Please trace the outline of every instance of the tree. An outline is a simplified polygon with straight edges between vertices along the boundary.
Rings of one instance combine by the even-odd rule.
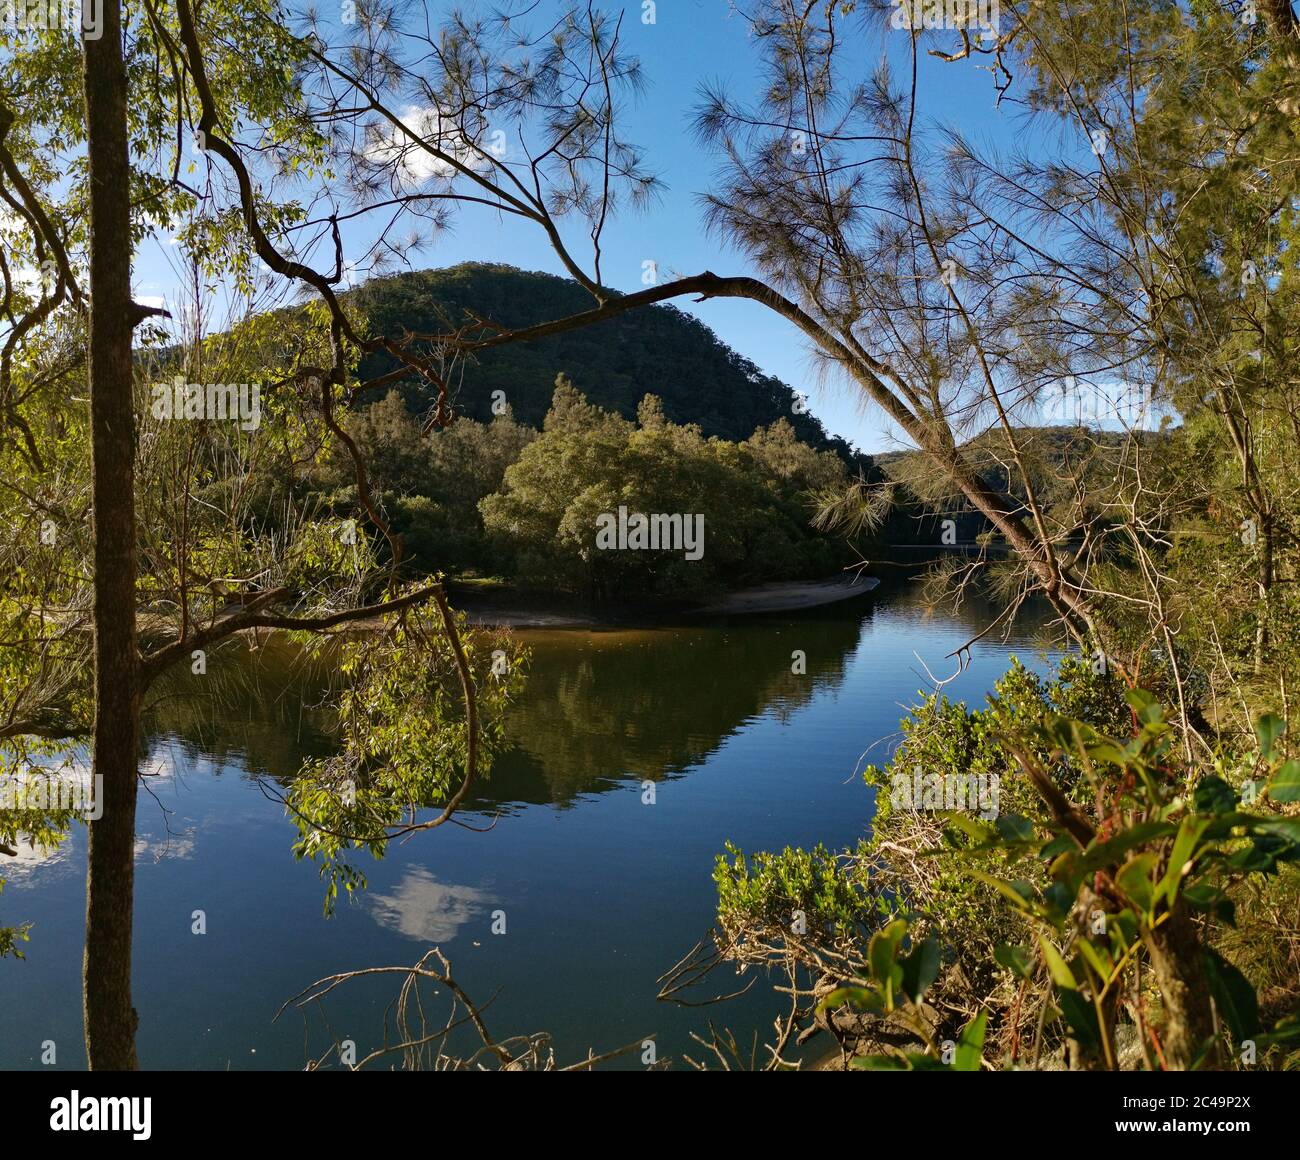
[[[777,425],[740,444],[703,437],[698,426],[668,423],[656,395],[643,397],[635,424],[593,406],[562,376],[542,432],[504,473],[501,489],[480,502],[486,528],[497,536],[502,550],[516,553],[515,571],[525,583],[585,592],[600,599],[692,598],[767,580],[816,577],[843,563],[846,553],[810,530],[810,494],[815,488],[842,486],[847,471],[833,452],[816,452],[796,440],[790,427]],[[601,537],[621,519],[627,528],[642,519],[661,521],[663,529],[643,544]]]
[[[94,709],[92,770],[103,777],[104,812],[89,828],[84,1002],[87,1057],[93,1069],[125,1070],[137,1067],[134,1038],[138,1019],[131,1001],[131,955],[140,683],[136,660],[136,554],[132,329],[145,316],[131,296],[131,172],[128,154],[127,91],[121,5],[106,4],[102,37],[85,41],[86,140],[90,197],[89,332],[94,560]]]
[[[22,630],[5,644],[5,669],[21,675],[0,740],[20,761],[34,736],[54,740],[92,733],[93,769],[105,779],[104,816],[92,826],[84,987],[87,1053],[92,1067],[135,1067],[135,1016],[130,997],[131,898],[137,731],[141,699],[164,670],[243,631],[270,628],[321,634],[351,622],[380,619],[408,652],[444,652],[461,707],[452,722],[442,694],[426,702],[441,726],[462,731],[428,779],[407,787],[412,811],[434,794],[443,809],[420,829],[445,824],[480,773],[485,755],[470,648],[438,578],[418,587],[405,583],[403,543],[372,499],[365,460],[335,414],[339,402],[414,373],[433,384],[446,423],[446,380],[435,363],[387,336],[366,334],[333,289],[343,275],[337,213],[329,218],[335,258],[323,272],[285,252],[296,229],[315,228],[294,198],[268,193],[278,176],[322,171],[326,139],[316,126],[341,122],[328,85],[340,75],[317,39],[293,36],[278,7],[259,22],[225,5],[178,2],[174,10],[146,0],[139,7],[110,3],[102,38],[85,41],[82,84],[75,83],[75,41],[57,35],[14,49],[0,114],[4,203],[19,217],[19,253],[36,259],[40,295],[3,269],[7,326],[0,368],[6,449],[39,475],[44,463],[37,429],[23,411],[50,383],[34,354],[82,317],[81,259],[90,273],[89,339],[94,691],[71,689],[50,674],[50,665],[85,616],[74,576],[30,590],[20,569],[6,594],[6,619]],[[304,284],[319,298],[308,342],[280,355],[278,440],[289,463],[338,441],[352,460],[359,513],[388,550],[381,573],[368,542],[290,519],[294,537],[278,538],[240,520],[244,496],[217,518],[193,503],[196,485],[223,456],[225,468],[267,448],[197,427],[189,438],[151,440],[148,451],[181,452],[164,503],[145,497],[169,526],[137,526],[137,401],[132,332],[151,312],[131,302],[133,247],[144,231],[175,226],[195,269],[196,298],[206,280],[227,274],[250,300],[258,289],[250,272],[255,257],[289,285]],[[608,45],[610,29],[589,11],[542,39],[544,80],[521,85],[498,60],[499,87],[484,92],[445,61],[444,94],[461,85],[469,99],[447,105],[475,124],[470,137],[432,129],[434,143],[425,144],[377,99],[361,106],[400,130],[348,158],[358,180],[407,180],[412,151],[430,149],[468,179],[479,169],[487,112],[500,107],[537,118],[554,172],[580,192],[593,165],[605,170],[604,195],[573,203],[590,220],[604,219],[617,184],[641,185],[632,155],[599,125],[612,114],[615,90],[631,77],[610,46],[588,57],[589,35]],[[151,597],[179,611],[163,631],[137,632],[139,539],[163,566],[150,575]],[[231,178],[196,191],[183,177],[181,149],[188,126],[206,163]],[[383,350],[398,361],[401,371],[346,389],[356,356]],[[508,195],[562,247],[540,185],[536,197]],[[48,499],[17,486],[11,508],[29,523],[52,508]],[[412,632],[403,617],[427,602],[435,609],[437,630]],[[455,195],[410,196],[411,213],[433,209],[434,225]],[[583,73],[602,79],[603,102],[566,97],[584,90]],[[85,142],[88,181],[59,182],[78,167],[68,159]],[[316,106],[303,89],[307,61],[319,68]],[[16,129],[9,101],[17,93],[32,121]],[[190,368],[203,366],[198,306]],[[64,169],[38,159],[41,146],[63,150]],[[453,18],[448,35],[466,45],[473,31]],[[29,821],[38,834],[63,819],[44,814]],[[276,143],[271,166],[262,165],[261,135]],[[61,512],[75,529],[76,504]],[[89,233],[78,210],[88,203]],[[93,724],[74,714],[91,707]],[[377,585],[384,599],[364,598]]]
[[[1249,615],[1251,668],[1262,680],[1284,634],[1293,551],[1294,292],[1277,285],[1293,256],[1295,22],[1285,4],[1269,4],[1264,29],[1231,28],[1217,11],[1094,5],[1077,14],[1027,10],[989,44],[961,32],[948,66],[982,53],[1006,92],[1023,72],[1029,105],[1071,134],[1061,158],[1002,165],[923,123],[918,77],[930,40],[911,35],[901,82],[887,67],[863,74],[853,38],[870,16],[849,6],[757,0],[746,11],[769,83],[753,108],[711,91],[697,122],[724,162],[707,214],[759,276],[722,277],[706,271],[620,297],[602,284],[603,235],[616,209],[651,197],[656,183],[619,126],[619,104],[637,90],[640,66],[621,50],[618,18],[578,5],[549,22],[520,5],[488,19],[451,16],[435,34],[405,31],[378,5],[340,39],[292,29],[279,7],[257,20],[225,4],[112,4],[105,37],[77,52],[57,36],[15,52],[0,101],[0,191],[41,291],[3,268],[6,325],[0,370],[9,509],[26,529],[52,517],[69,532],[56,558],[76,562],[87,486],[95,515],[89,567],[61,575],[49,561],[6,580],[4,671],[19,676],[0,739],[12,748],[90,728],[76,713],[93,705],[94,760],[114,788],[92,844],[86,1002],[92,1064],[132,1062],[128,921],[105,921],[105,904],[129,896],[136,714],[152,682],[169,666],[247,629],[319,632],[378,616],[403,646],[433,649],[460,690],[462,739],[434,780],[387,787],[443,800],[442,825],[478,773],[477,669],[439,579],[413,586],[404,537],[345,415],[359,401],[398,383],[421,382],[435,427],[449,424],[456,377],[466,360],[585,328],[686,295],[745,298],[794,324],[830,371],[860,386],[1010,547],[1008,609],[1033,590],[1047,595],[1068,632],[1134,680],[1145,663],[1178,707],[1185,763],[1216,741],[1198,703],[1203,671],[1239,697],[1242,616]],[[741,511],[775,494],[788,515],[796,499],[777,482],[820,468],[789,463],[786,433],[769,429],[744,450],[646,412],[641,430],[566,395],[483,514],[558,535],[575,569],[593,516],[613,505],[724,502]],[[225,277],[252,303],[260,260],[277,286],[310,296],[306,328],[277,335],[273,321],[241,331],[266,358],[271,437],[159,434],[135,459],[132,332],[147,316],[129,301],[133,244],[153,227],[175,229],[195,272],[196,297]],[[346,272],[373,273],[413,252],[399,227],[430,238],[464,205],[489,209],[538,229],[591,306],[524,323],[464,313],[407,331],[341,297]],[[1151,489],[1146,444],[1103,445],[1063,483],[1037,467],[1019,418],[1062,378],[1111,374],[1150,387],[1183,407],[1191,445],[1218,466],[1214,479],[1181,481],[1171,501]],[[1172,590],[1167,532],[1202,518],[1201,548],[1242,518],[1257,538],[1227,562],[1233,600]],[[40,412],[70,378],[79,327],[89,340],[91,471],[31,486],[78,429],[66,400]],[[274,529],[252,520],[240,473],[258,456],[286,473]],[[87,616],[83,576],[94,589],[95,696],[54,672]],[[301,509],[302,479],[335,449],[352,473],[338,510]],[[731,519],[709,541],[719,560],[753,562],[772,525]],[[381,217],[358,261],[345,260],[342,218]],[[1082,493],[1102,455],[1123,467],[1100,508]],[[530,495],[530,474],[558,483],[577,472],[578,496]],[[142,633],[133,614],[140,597],[177,615]],[[1256,288],[1238,297],[1232,266],[1258,252]],[[1183,628],[1203,609],[1209,628],[1191,667]],[[186,370],[200,376],[215,352],[195,328]],[[405,616],[428,602],[441,628],[412,632]],[[224,511],[195,502],[199,485],[226,499]],[[985,454],[1007,470],[1006,487],[989,482]],[[448,720],[442,690],[424,690],[425,702]],[[586,261],[570,243],[579,232],[591,242]],[[597,433],[586,448],[567,429]]]

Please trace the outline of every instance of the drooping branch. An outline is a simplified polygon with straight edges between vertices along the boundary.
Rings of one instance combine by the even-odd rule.
[[[441,583],[434,583],[398,597],[373,604],[315,616],[282,615],[264,611],[269,607],[288,598],[291,594],[287,588],[279,588],[256,594],[241,611],[220,618],[209,625],[196,629],[185,638],[173,641],[145,656],[142,663],[143,683],[146,688],[161,672],[192,650],[207,647],[242,631],[261,628],[291,631],[323,632],[346,625],[359,623],[412,608],[436,597],[442,590]]]

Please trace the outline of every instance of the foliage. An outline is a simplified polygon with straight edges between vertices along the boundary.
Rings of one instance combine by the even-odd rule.
[[[490,773],[492,760],[502,743],[505,714],[522,687],[527,654],[503,634],[468,634],[463,616],[458,614],[458,641],[474,684],[477,721],[467,721],[456,648],[427,612],[417,611],[401,616],[381,633],[345,641],[338,663],[343,682],[337,701],[337,753],[306,761],[285,798],[300,831],[294,855],[316,861],[327,884],[326,911],[332,910],[341,884],[349,894],[366,882],[352,857],[358,850],[380,859],[393,836],[429,826],[417,820],[421,810],[441,810]]]
[[[1086,843],[1068,822],[999,818],[999,827],[984,827],[971,854],[995,853],[1000,868],[995,875],[969,864],[966,872],[996,888],[1011,909],[1033,921],[1037,949],[1001,947],[997,960],[1028,982],[1034,980],[1040,955],[1056,1004],[1075,1041],[1102,1056],[1108,1068],[1118,1065],[1113,1028],[1116,996],[1138,995],[1132,1006],[1142,1024],[1139,965],[1143,957],[1154,958],[1157,981],[1168,983],[1161,970],[1162,928],[1172,928],[1188,911],[1204,916],[1208,925],[1235,923],[1231,888],[1247,875],[1274,875],[1283,863],[1300,861],[1300,818],[1242,811],[1238,792],[1212,768],[1193,772],[1180,761],[1173,734],[1158,703],[1142,689],[1128,693],[1138,727],[1127,741],[1110,737],[1078,720],[1049,713],[1035,728],[1039,749],[1049,752],[1044,771],[1062,757],[1082,768],[1103,821]],[[1254,985],[1210,944],[1200,946],[1200,963],[1233,1053],[1249,1041],[1258,1052],[1300,1038],[1300,1023],[1293,1019],[1269,1034],[1262,1033]],[[1266,796],[1293,799],[1297,765],[1273,755],[1281,721],[1261,719],[1257,771]],[[1198,1060],[1216,1050],[1212,1039],[1197,1044]],[[1257,784],[1250,780],[1246,793],[1254,800]],[[1140,1026],[1145,1053],[1147,1028]]]
[[[921,700],[900,723],[901,738],[886,766],[868,765],[863,780],[875,791],[872,833],[861,856],[873,863],[877,888],[894,895],[943,942],[971,950],[971,972],[988,971],[993,946],[1008,935],[1008,921],[990,909],[990,892],[949,860],[916,859],[910,863],[888,850],[907,850],[916,855],[945,842],[959,849],[976,844],[948,815],[913,808],[915,794],[902,797],[904,808],[896,808],[893,787],[925,785],[925,778],[963,776],[987,779],[983,784],[996,790],[996,815],[1043,817],[1041,802],[1020,774],[1015,756],[1005,743],[1009,736],[1032,748],[1037,744],[1031,729],[1046,711],[1081,716],[1098,729],[1121,729],[1128,715],[1118,683],[1079,657],[1065,657],[1051,680],[1046,680],[1013,658],[1011,668],[995,685],[985,708],[971,708],[934,693]],[[1081,767],[1067,760],[1057,767],[1057,778],[1068,791],[1079,783]]]
[[[910,927],[904,919],[893,919],[871,936],[866,956],[870,980],[862,984],[837,988],[821,1002],[820,1010],[831,1010],[843,1004],[879,1017],[902,1016],[904,1022],[924,1044],[924,1052],[898,1051],[888,1054],[856,1056],[851,1065],[858,1069],[875,1071],[980,1071],[988,1014],[982,1010],[962,1028],[955,1043],[936,1043],[922,1006],[925,994],[939,974],[941,952],[936,940],[928,938],[915,943],[905,956],[901,952]]]
[[[796,850],[746,857],[730,845],[716,867],[720,953],[732,962],[799,962],[834,986],[817,1010],[848,1007],[905,1028],[921,1049],[865,1056],[855,1066],[923,1068],[953,1063],[936,1048],[944,1023],[921,999],[933,987],[943,1009],[968,1011],[968,1030],[995,1062],[1028,1053],[1035,1061],[1068,1040],[1072,1065],[1118,1067],[1193,1066],[1238,1058],[1248,1066],[1280,1066],[1300,1035],[1294,1014],[1274,1005],[1266,1027],[1255,983],[1236,963],[1238,903],[1266,913],[1270,891],[1294,898],[1292,866],[1300,860],[1300,823],[1287,809],[1299,796],[1300,764],[1284,755],[1285,724],[1274,715],[1260,717],[1251,746],[1225,747],[1206,761],[1188,762],[1159,703],[1144,689],[1129,690],[1087,661],[1066,657],[1050,682],[1014,663],[980,711],[930,695],[903,722],[902,740],[887,765],[867,768],[866,782],[877,791],[872,834],[853,851]],[[917,800],[909,787],[935,776],[989,778],[998,789],[990,817]],[[1295,964],[1256,956],[1256,979],[1285,981]],[[1181,1058],[1182,1020],[1207,1029],[1212,1002],[1222,1031],[1199,1035]],[[1205,991],[1176,998],[1190,964]],[[923,960],[928,965],[920,982],[910,981]],[[796,912],[807,919],[798,931],[790,925]]]
[[[822,575],[843,558],[831,543],[817,537],[807,526],[806,496],[813,490],[845,475],[843,466],[830,452],[816,452],[798,440],[784,420],[739,444],[704,437],[697,425],[679,426],[667,420],[656,397],[645,396],[634,423],[594,406],[566,380],[559,381],[542,433],[505,472],[502,488],[479,503],[487,529],[502,552],[513,555],[515,572],[529,583],[575,589],[599,597],[628,593],[693,597],[775,578],[792,579]],[[684,550],[605,551],[596,540],[601,515],[615,515],[622,506],[629,513],[678,513],[686,520],[703,516],[703,554],[699,560],[687,559]]]
[[[790,388],[720,342],[703,323],[673,306],[656,306],[558,335],[481,352],[458,370],[456,402],[458,413],[484,423],[492,419],[498,390],[520,423],[539,428],[550,406],[555,376],[563,372],[600,408],[631,420],[648,389],[662,399],[665,416],[674,424],[698,424],[703,435],[738,442],[784,418],[803,442],[817,450],[833,450],[848,462],[854,455],[847,442],[828,435]],[[473,262],[442,269],[399,274],[371,280],[356,292],[358,304],[384,332],[433,331],[448,324],[460,325],[470,316],[491,318],[506,326],[520,327],[580,313],[590,307],[590,295],[573,281],[505,265]],[[408,405],[419,414],[429,408],[428,390],[412,384],[405,393]],[[391,361],[379,354],[362,365],[367,377],[393,369]]]
[[[779,853],[760,852],[749,858],[728,841],[726,856],[718,856],[713,876],[718,890],[718,915],[721,926],[742,941],[749,931],[776,932],[783,935],[791,930],[798,914],[814,933],[812,937],[834,939],[856,930],[872,915],[876,904],[866,888],[866,881],[844,865],[844,855],[834,855],[820,844],[808,852],[788,847]]]

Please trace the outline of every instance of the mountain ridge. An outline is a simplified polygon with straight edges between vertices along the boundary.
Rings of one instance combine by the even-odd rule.
[[[484,351],[457,367],[451,386],[455,413],[483,421],[491,419],[493,399],[505,398],[518,422],[540,428],[560,374],[566,375],[591,403],[631,419],[645,394],[658,395],[670,422],[699,424],[703,434],[739,442],[784,417],[802,441],[819,450],[833,450],[851,467],[870,460],[843,438],[829,434],[819,420],[799,404],[796,391],[728,346],[704,323],[673,305],[661,303],[531,342],[510,344]],[[428,332],[464,324],[476,315],[516,329],[591,310],[591,294],[571,279],[500,263],[465,262],[453,266],[375,277],[348,293],[379,333]],[[360,371],[365,379],[387,373],[398,365],[388,354],[380,353],[363,358]],[[432,402],[426,384],[406,380],[402,392],[412,410],[425,408]]]

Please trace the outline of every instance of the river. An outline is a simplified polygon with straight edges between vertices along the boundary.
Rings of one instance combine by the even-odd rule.
[[[703,1055],[689,1035],[713,1020],[746,1041],[769,1030],[779,1005],[763,985],[722,1007],[682,1007],[657,1000],[657,980],[710,928],[714,910],[713,863],[728,839],[747,851],[856,842],[869,828],[873,800],[858,775],[865,760],[884,761],[905,705],[956,664],[944,656],[986,628],[991,609],[969,601],[960,613],[928,614],[906,582],[868,597],[808,612],[648,630],[521,632],[534,653],[527,688],[509,723],[510,746],[463,821],[392,845],[382,861],[363,861],[369,886],[327,919],[317,869],[290,854],[296,831],[272,792],[290,781],[305,755],[327,749],[322,721],[283,660],[236,645],[213,655],[204,692],[181,688],[158,703],[150,715],[146,785],[138,815],[134,989],[142,1066],[175,1069],[301,1068],[337,1039],[352,1039],[361,1056],[378,1044],[399,980],[387,975],[349,983],[317,1007],[273,1017],[284,1001],[321,976],[362,967],[412,965],[430,946],[441,946],[495,1036],[547,1031],[560,1063],[652,1038],[660,1060]],[[0,960],[0,1068],[39,1068],[44,1044],[54,1041],[57,1067],[84,1068],[79,981],[84,920],[85,833],[80,827],[57,852],[5,860],[0,922],[33,922],[25,961]],[[1022,614],[1009,639],[975,643],[970,666],[944,689],[953,698],[981,701],[1013,654],[1042,669],[1041,611]],[[806,674],[791,672],[796,649],[806,655]],[[618,1065],[642,1067],[639,1052]],[[201,910],[206,932],[193,933]]]

